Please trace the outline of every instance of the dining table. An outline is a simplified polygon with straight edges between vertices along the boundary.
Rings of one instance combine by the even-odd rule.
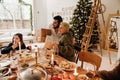
[[[76,64],[75,62],[71,62],[66,59],[62,57],[57,54],[54,53],[54,50],[49,50],[45,48],[38,48],[40,47],[36,48],[35,48],[31,50],[25,50],[24,48],[20,54],[19,51],[15,51],[12,55],[12,56],[8,54],[2,55],[0,58],[0,66],[3,59],[4,60],[8,61],[8,66],[7,64],[3,67],[8,67],[10,70],[10,74],[4,76],[0,76],[0,80],[17,80],[20,75],[18,77],[18,73],[19,75],[21,71],[23,68],[24,70],[28,68],[33,65],[40,65],[46,72],[48,77],[47,80],[57,80],[53,78],[59,78],[57,79],[60,80],[102,80],[100,79],[87,79],[88,77],[86,76],[87,70],[83,69]],[[80,76],[85,77],[87,78],[85,79],[86,78],[82,79],[76,79],[76,77],[82,77]],[[62,78],[62,79],[58,79],[60,78]],[[69,77],[64,77],[67,76]],[[37,51],[35,50],[37,49]]]

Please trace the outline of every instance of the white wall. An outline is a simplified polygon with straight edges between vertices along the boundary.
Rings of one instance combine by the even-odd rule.
[[[69,15],[70,17],[71,15],[71,11],[73,10],[70,10],[74,8],[72,7],[76,7],[76,4],[78,0],[34,0],[34,8],[35,10],[34,15],[35,21],[34,19],[35,23],[35,28],[36,26],[39,27],[44,27],[48,25],[54,20],[52,18],[58,11],[61,15],[62,13],[62,17],[64,18],[64,21],[70,21],[67,19]],[[107,19],[109,14],[116,13],[118,9],[120,12],[120,0],[101,0],[104,5],[105,3],[106,8],[106,12],[104,14],[105,20],[107,25]]]
[[[34,0],[33,3],[33,12],[34,16],[33,14],[34,18],[34,25],[36,29],[42,27],[46,26],[47,22],[47,5],[45,4],[47,4],[46,0]]]
[[[107,24],[107,21],[109,14],[116,14],[118,9],[120,13],[120,0],[101,0],[104,5],[105,3],[106,8],[106,12],[104,14],[105,20]]]
[[[68,0],[70,1],[66,0],[54,0],[50,1],[52,0],[47,0],[47,11],[48,9],[47,14],[47,20],[48,24],[52,23],[53,19],[53,17],[57,15],[61,15],[63,17],[64,21],[65,21],[69,22],[70,18],[71,16],[72,18],[72,14],[74,9],[77,2],[77,0]]]

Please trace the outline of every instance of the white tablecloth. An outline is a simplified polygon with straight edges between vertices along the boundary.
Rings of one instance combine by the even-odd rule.
[[[35,47],[36,46],[40,48],[44,48],[45,43],[43,42],[39,43],[32,43],[27,45],[27,46],[31,46],[33,50]]]

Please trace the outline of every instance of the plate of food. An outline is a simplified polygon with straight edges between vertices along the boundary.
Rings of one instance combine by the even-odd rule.
[[[28,53],[24,54],[22,54],[20,58],[26,61],[29,61],[34,59],[34,56],[32,54]]]
[[[76,63],[72,62],[64,61],[62,61],[59,65],[60,68],[66,71],[74,71],[75,67],[77,67]]]
[[[89,79],[85,74],[81,74],[77,76],[77,80],[88,80]]]
[[[0,76],[4,76],[3,77],[8,75],[9,73],[10,75],[10,68],[6,67],[1,67],[0,72]]]
[[[7,54],[3,54],[5,55],[0,55],[0,61],[4,59],[8,59],[9,57],[9,55]]]

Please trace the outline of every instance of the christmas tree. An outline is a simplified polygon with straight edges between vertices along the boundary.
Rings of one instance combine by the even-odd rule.
[[[79,46],[81,46],[82,41],[81,41],[83,37],[83,35],[85,31],[86,28],[86,24],[88,21],[92,7],[92,3],[94,3],[90,0],[79,0],[74,11],[73,16],[70,23],[71,25],[70,31],[72,31],[73,35],[74,35],[76,44]],[[94,31],[93,32],[94,35],[91,36],[91,40],[90,43],[94,44],[98,43],[98,32],[96,32],[97,30],[97,24],[96,22],[93,30],[96,30]]]

